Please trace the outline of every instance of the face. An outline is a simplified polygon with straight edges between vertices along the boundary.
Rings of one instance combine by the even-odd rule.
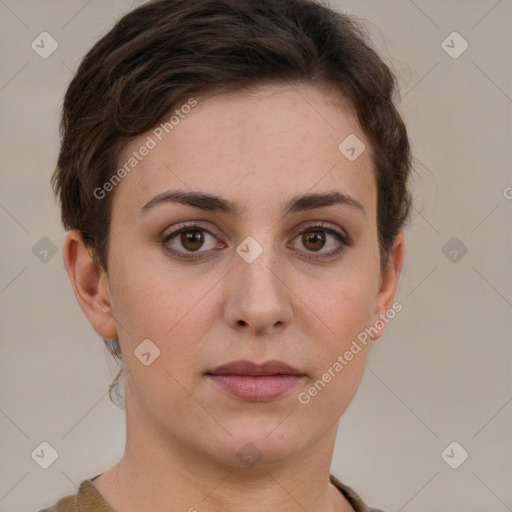
[[[151,138],[157,143],[116,186],[112,209],[108,283],[112,316],[127,367],[126,388],[127,414],[135,419],[132,435],[159,437],[159,442],[231,464],[240,464],[239,450],[258,450],[267,464],[307,452],[328,437],[356,391],[363,372],[370,339],[363,344],[361,334],[383,314],[393,298],[397,280],[385,278],[380,268],[376,216],[376,186],[369,142],[354,117],[327,92],[310,86],[264,85],[247,92],[229,93],[202,100],[159,140],[152,130],[134,139],[121,155],[120,167]],[[355,160],[347,158],[337,146],[352,133],[367,147]]]

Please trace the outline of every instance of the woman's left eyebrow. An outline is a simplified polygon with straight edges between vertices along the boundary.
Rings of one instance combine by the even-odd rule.
[[[177,190],[175,191],[167,191],[156,196],[143,206],[139,213],[140,216],[161,204],[169,203],[178,203],[198,208],[205,211],[218,211],[234,215],[239,215],[243,209],[239,203],[208,193],[184,191]],[[324,193],[308,193],[303,195],[295,196],[287,202],[283,208],[283,216],[292,213],[320,208],[335,205],[344,205],[354,209],[360,212],[366,217],[366,212],[361,202],[354,198],[346,194],[336,191]]]

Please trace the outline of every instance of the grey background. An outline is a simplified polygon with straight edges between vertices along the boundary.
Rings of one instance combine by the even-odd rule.
[[[512,282],[512,199],[511,147],[512,121],[512,2],[508,0],[351,0],[338,0],[337,7],[363,17],[377,47],[401,77],[401,111],[406,121],[417,161],[414,179],[415,209],[406,236],[406,258],[397,299],[404,309],[388,326],[384,337],[373,345],[362,385],[342,420],[331,471],[357,490],[368,503],[391,511],[512,511],[512,386],[511,382]],[[57,126],[62,96],[82,56],[119,16],[141,1],[0,0],[2,63],[0,71],[1,159],[0,221],[2,228],[0,286],[2,354],[0,367],[0,512],[30,512],[54,503],[59,497],[75,492],[79,482],[111,467],[122,455],[124,447],[124,413],[109,402],[107,388],[116,371],[103,346],[76,303],[60,255],[64,234],[49,184],[59,145]],[[51,56],[43,60],[30,46],[43,30],[51,34],[60,46]],[[58,459],[47,469],[42,469],[30,455],[45,440],[58,451]],[[467,50],[455,60],[446,53],[441,44],[455,30],[470,44]],[[470,455],[458,469],[452,469],[440,455],[455,440]],[[458,463],[463,449],[456,447],[446,459]],[[461,49],[461,39],[448,40],[453,52]]]

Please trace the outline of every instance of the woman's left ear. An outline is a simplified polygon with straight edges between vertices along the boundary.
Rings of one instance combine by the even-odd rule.
[[[382,336],[386,322],[387,312],[392,309],[399,281],[403,261],[404,251],[404,243],[403,232],[400,231],[395,238],[393,244],[389,253],[386,266],[381,270],[381,279],[376,301],[372,324],[371,333],[372,340],[376,340]]]

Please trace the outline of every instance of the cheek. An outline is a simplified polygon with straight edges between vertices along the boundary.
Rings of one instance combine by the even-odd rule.
[[[124,335],[156,339],[161,338],[164,332],[172,327],[174,318],[179,314],[179,307],[182,302],[173,299],[164,280],[155,278],[155,276],[144,272],[144,267],[130,270],[126,269],[124,273],[119,272],[119,277],[116,281],[115,292],[112,297],[113,301],[113,312],[115,319],[120,325]],[[184,295],[181,291],[180,298]]]
[[[333,329],[343,341],[343,345],[355,337],[368,326],[371,320],[375,296],[370,290],[362,286],[357,284],[350,288],[344,287],[338,291],[337,298],[329,302],[328,307],[329,316],[333,319]]]
[[[377,296],[378,277],[370,266],[364,267],[351,267],[349,272],[340,271],[341,277],[325,280],[325,285],[314,293],[310,291],[304,300],[311,310],[311,315],[317,315],[321,320],[328,340],[326,344],[330,352],[343,350],[345,345],[371,324]]]
[[[200,348],[199,343],[192,343],[192,340],[203,340],[206,331],[212,324],[212,318],[217,312],[212,302],[212,295],[208,292],[218,280],[218,276],[210,275],[195,276],[183,271],[170,270],[169,267],[160,268],[157,261],[141,263],[137,257],[128,257],[116,259],[115,273],[112,277],[112,297],[114,318],[118,325],[123,344],[127,351],[132,351],[145,339],[151,340],[161,351],[161,361],[166,360],[168,351],[171,366],[177,366],[187,358],[193,359]]]
[[[344,410],[355,393],[363,373],[371,340],[365,330],[371,325],[373,308],[376,297],[375,291],[376,279],[369,279],[371,272],[353,273],[349,278],[331,282],[322,294],[310,295],[307,302],[309,307],[321,320],[324,327],[323,334],[316,337],[314,352],[309,353],[314,363],[312,367],[312,382],[299,402],[316,410],[315,402],[318,407],[318,414],[338,414]],[[332,406],[331,412],[326,412]]]
[[[311,377],[303,390],[298,394],[297,399],[299,410],[305,421],[312,417],[322,417],[326,426],[332,425],[345,411],[355,394],[359,385],[364,372],[370,341],[368,337],[365,338],[364,328],[368,325],[368,315],[364,312],[366,307],[365,301],[361,299],[360,305],[355,301],[340,301],[326,313],[330,313],[330,327],[336,334],[317,340],[314,357],[315,363],[311,368]]]

